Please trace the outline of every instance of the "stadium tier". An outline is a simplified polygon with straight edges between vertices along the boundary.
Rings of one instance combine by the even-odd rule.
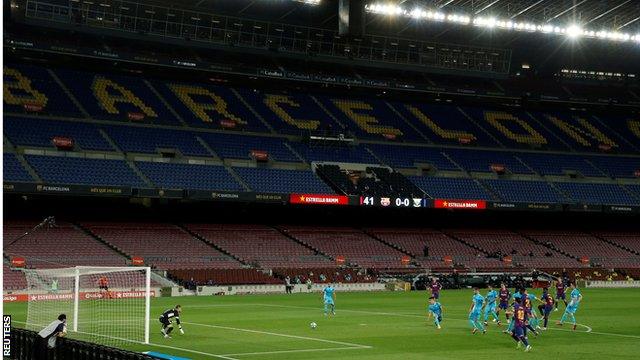
[[[18,160],[14,154],[10,153],[3,153],[3,181],[29,182],[34,181],[32,177]]]
[[[9,291],[21,290],[27,288],[27,282],[23,272],[17,270],[13,270],[5,264],[3,264],[3,286],[4,290]]]
[[[50,268],[76,266],[126,266],[127,258],[110,247],[87,234],[77,227],[68,223],[59,223],[54,227],[49,227],[13,242],[17,238],[33,228],[38,223],[23,221],[19,222],[13,221],[5,221],[3,229],[3,233],[5,241],[4,251],[8,256],[24,258],[29,267],[40,268]]]
[[[188,189],[234,191],[243,191],[244,189],[241,184],[237,182],[226,168],[222,166],[199,164],[166,163],[162,162],[144,162],[140,161],[135,163],[136,165],[149,180],[159,188],[168,189]]]
[[[89,223],[83,225],[96,236],[129,256],[142,256],[148,264],[164,269],[182,269],[186,268],[193,269],[220,268],[228,269],[240,268],[242,264],[233,258],[202,241],[192,236],[185,231],[173,225],[154,223],[133,223],[129,224],[117,223]]]
[[[613,268],[620,267],[636,267],[640,260],[640,256],[622,247],[611,244],[593,235],[580,232],[537,232],[531,231],[523,234],[541,243],[545,244],[577,259],[584,259],[585,263],[595,263],[601,266]]]
[[[368,268],[395,268],[400,264],[405,254],[385,244],[376,241],[366,234],[360,231],[346,228],[325,228],[311,229],[287,226],[282,228],[286,233],[301,242],[312,248],[337,260],[341,258],[342,262]]]
[[[5,181],[56,184],[107,185],[146,188],[283,193],[308,193],[422,197],[526,202],[640,205],[639,185],[635,183],[640,167],[636,144],[638,140],[637,121],[617,116],[605,119],[567,111],[533,112],[396,101],[285,91],[278,92],[199,83],[188,83],[116,74],[84,72],[9,64],[4,69],[9,84],[3,96],[8,114],[3,124],[6,140],[13,147],[5,150]],[[391,170],[364,171],[367,166],[388,166]],[[333,163],[315,167],[314,163]]]
[[[186,226],[192,231],[208,241],[241,259],[244,263],[267,269],[276,268],[301,268],[328,267],[336,264],[329,257],[322,255],[284,235],[276,229],[263,226],[219,225],[201,225],[193,224]]]
[[[468,199],[474,199],[491,200],[495,198],[476,180],[465,178],[453,178],[426,176],[409,176],[408,178],[419,187],[427,194],[433,198]]]
[[[375,273],[393,270],[430,271],[511,271],[531,269],[586,269],[590,267],[617,269],[640,269],[640,250],[637,233],[629,232],[599,232],[589,233],[572,231],[485,229],[370,228],[362,230],[344,227],[279,226],[275,228],[262,225],[202,224],[188,224],[183,228],[168,223],[90,222],[77,226],[64,222],[28,235],[12,244],[6,244],[31,229],[36,223],[24,221],[7,221],[4,228],[5,254],[8,258],[24,258],[28,268],[54,268],[78,265],[126,266],[132,257],[141,257],[145,263],[159,270],[169,270],[169,277],[185,285],[262,284],[282,284],[287,275],[293,283],[318,282],[375,282]],[[25,287],[24,276],[19,272],[5,269],[5,283],[16,291]]]

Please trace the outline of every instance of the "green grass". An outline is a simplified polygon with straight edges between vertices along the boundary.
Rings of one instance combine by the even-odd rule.
[[[500,359],[516,356],[523,356],[529,359],[610,359],[637,358],[640,347],[640,291],[625,289],[607,290],[583,289],[584,300],[576,315],[578,322],[593,329],[589,334],[586,327],[580,327],[574,333],[569,327],[559,328],[554,325],[538,338],[529,337],[534,350],[526,354],[515,348],[515,342],[492,323],[486,335],[472,335],[466,320],[472,292],[468,290],[444,291],[440,300],[445,308],[443,330],[436,330],[431,322],[425,320],[427,292],[337,293],[337,317],[323,317],[320,294],[268,295],[167,298],[154,299],[152,303],[152,343],[171,347],[135,344],[124,346],[128,349],[140,351],[156,351],[196,359],[215,359],[215,355],[230,354],[226,358],[243,359],[395,359]],[[179,302],[183,307],[182,319],[186,334],[182,336],[175,331],[172,339],[162,339],[157,318],[161,312]],[[25,321],[26,304],[5,304],[5,313],[13,314],[13,321]],[[552,314],[553,322],[561,316],[561,310]],[[312,330],[309,322],[316,322],[319,328]]]

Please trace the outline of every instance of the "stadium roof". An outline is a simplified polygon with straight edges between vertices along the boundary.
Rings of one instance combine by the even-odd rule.
[[[396,2],[409,8],[419,7],[424,8],[430,8],[471,15],[484,15],[511,19],[515,21],[522,20],[540,23],[556,23],[565,24],[574,23],[592,28],[613,31],[624,31],[634,33],[640,32],[640,1],[632,0],[609,0],[605,1],[595,0],[403,0]]]

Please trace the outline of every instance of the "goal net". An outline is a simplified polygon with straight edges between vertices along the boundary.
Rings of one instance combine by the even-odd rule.
[[[28,287],[27,329],[39,331],[53,321],[61,314],[67,314],[67,336],[78,339],[111,346],[120,346],[127,343],[149,343],[150,281],[150,267],[88,267],[81,266],[70,268],[44,269],[24,269]]]

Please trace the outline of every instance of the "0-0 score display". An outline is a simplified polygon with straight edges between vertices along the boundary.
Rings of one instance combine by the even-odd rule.
[[[360,196],[360,206],[370,206],[393,207],[413,207],[417,208],[421,207],[425,207],[425,200],[422,198],[394,197],[388,197],[366,196]]]

